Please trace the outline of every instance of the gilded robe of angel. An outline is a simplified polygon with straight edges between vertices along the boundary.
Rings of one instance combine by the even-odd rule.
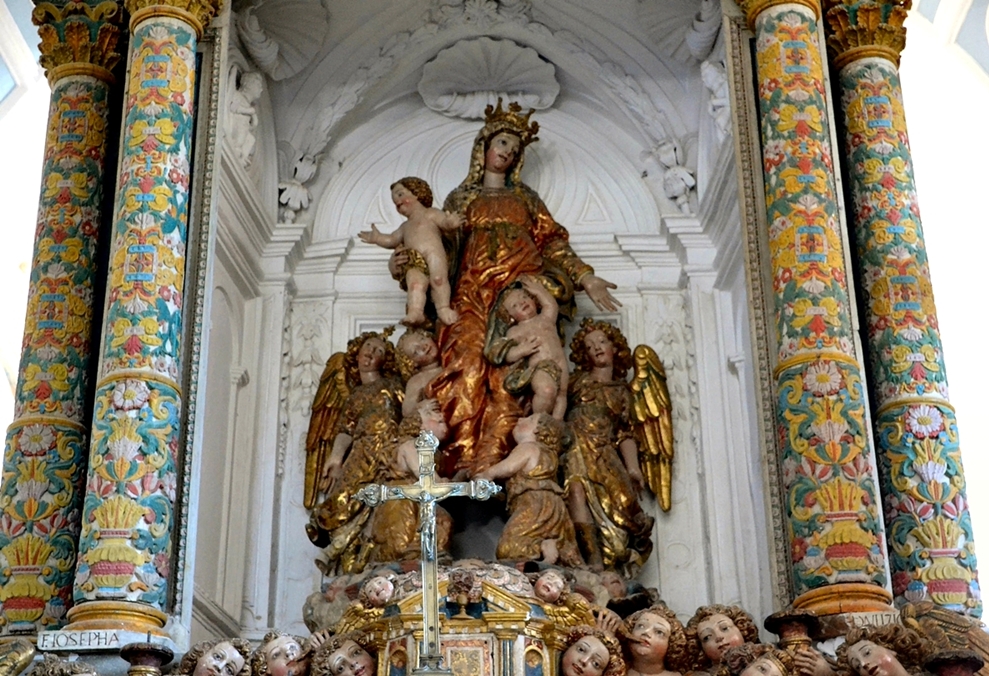
[[[307,443],[306,505],[315,503],[317,489],[327,490],[327,496],[312,512],[307,532],[315,545],[324,547],[331,567],[336,567],[340,573],[360,572],[366,563],[369,548],[362,546],[361,533],[370,515],[370,509],[351,497],[361,486],[374,482],[389,460],[388,453],[393,450],[404,389],[395,368],[394,347],[381,334],[367,333],[350,341],[345,356],[334,355],[328,362],[315,399]]]
[[[507,367],[490,363],[483,355],[488,319],[500,291],[523,275],[555,276],[560,282],[556,300],[568,302],[573,289],[583,289],[600,309],[615,311],[617,303],[608,290],[615,286],[595,276],[592,268],[582,261],[569,246],[567,230],[555,221],[536,192],[520,181],[525,146],[534,140],[539,127],[514,103],[503,111],[500,100],[497,108],[487,107],[485,125],[474,140],[468,177],[446,199],[443,210],[465,215],[465,223],[453,248],[458,266],[454,275],[452,307],[460,315],[457,321],[439,329],[442,373],[431,385],[426,396],[436,399],[452,430],[453,442],[446,450],[447,460],[439,459],[440,469],[448,476],[453,469],[466,469],[472,476],[504,458],[510,447],[511,432],[521,411],[520,403],[502,387]]]
[[[633,360],[624,337],[617,328],[605,322],[585,319],[571,344],[571,359],[579,366],[570,381],[567,419],[574,442],[564,458],[565,487],[578,538],[589,563],[634,575],[651,552],[653,519],[643,511],[638,499],[640,488],[647,487],[656,494],[663,509],[669,509],[669,491],[672,468],[672,419],[662,366],[651,349],[645,346],[636,347],[636,374],[632,383],[626,382],[625,376]]]

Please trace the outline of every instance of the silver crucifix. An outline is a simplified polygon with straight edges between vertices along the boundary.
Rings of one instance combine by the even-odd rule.
[[[429,431],[422,431],[414,443],[419,457],[419,479],[416,484],[393,486],[377,484],[366,485],[356,492],[354,497],[370,507],[374,507],[388,500],[408,499],[419,503],[419,530],[421,541],[421,572],[423,588],[423,643],[420,647],[418,668],[411,672],[416,675],[451,674],[450,670],[441,667],[442,657],[439,644],[439,605],[435,508],[437,502],[449,497],[464,496],[479,500],[486,500],[501,490],[500,486],[488,480],[483,479],[466,482],[448,482],[439,480],[435,473],[434,456],[439,444],[437,437]]]

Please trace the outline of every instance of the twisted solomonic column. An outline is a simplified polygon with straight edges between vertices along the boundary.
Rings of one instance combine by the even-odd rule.
[[[846,169],[853,199],[849,209],[865,309],[876,439],[886,517],[893,590],[897,603],[931,600],[940,606],[979,617],[981,606],[973,541],[954,410],[949,402],[946,376],[914,181],[898,69],[899,55],[906,41],[903,23],[910,2],[879,1],[829,2],[826,18],[829,29],[828,44],[838,76],[845,130]]]
[[[69,612],[70,629],[124,628],[161,634],[168,606],[182,400],[180,385],[183,306],[192,140],[196,43],[218,6],[213,0],[127,0],[131,37],[125,92],[123,128],[109,264],[108,294],[92,426],[89,464],[74,592],[76,606]]]
[[[755,34],[757,83],[778,352],[775,372],[777,430],[795,593],[794,606],[824,614],[855,611],[889,610],[888,576],[882,518],[876,496],[876,477],[864,386],[853,334],[841,224],[839,217],[823,67],[823,50],[818,39],[819,8],[816,1],[741,0],[740,4]]]
[[[0,507],[0,634],[32,633],[61,626],[71,602],[86,466],[86,431],[84,407],[90,351],[95,263],[106,150],[108,113],[107,98],[113,79],[111,71],[120,58],[117,49],[121,8],[114,2],[38,2],[32,17],[39,26],[41,59],[52,89],[23,346],[16,390],[15,419],[7,430]]]

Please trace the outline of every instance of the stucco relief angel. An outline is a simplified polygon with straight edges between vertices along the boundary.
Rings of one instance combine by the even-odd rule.
[[[333,354],[326,364],[313,404],[306,444],[305,506],[313,510],[306,531],[313,543],[325,549],[328,569],[341,573],[351,573],[363,570],[369,550],[360,538],[370,515],[370,508],[351,498],[360,486],[373,482],[389,460],[398,429],[404,390],[396,364],[395,347],[387,340],[392,330],[386,329],[380,333],[366,332],[348,342],[346,353]],[[319,494],[328,496],[317,505]]]
[[[656,495],[664,511],[670,509],[673,453],[672,411],[664,367],[653,349],[639,345],[633,354],[619,329],[606,321],[583,320],[571,343],[571,359],[578,367],[570,379],[568,418],[575,442],[565,457],[566,496],[584,557],[592,567],[614,569],[633,577],[651,552],[653,519],[642,510],[638,497],[644,487]],[[634,367],[634,378],[628,383],[625,375]]]

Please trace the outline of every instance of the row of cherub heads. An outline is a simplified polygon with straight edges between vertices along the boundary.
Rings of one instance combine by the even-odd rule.
[[[676,674],[705,673],[715,676],[918,676],[934,652],[931,642],[915,630],[896,624],[875,628],[860,628],[850,631],[834,657],[826,657],[809,647],[790,650],[759,642],[758,631],[752,617],[738,606],[713,605],[700,607],[685,626],[665,604],[660,603],[632,614],[616,626],[604,622],[571,628],[566,637],[559,670],[565,676],[672,676]],[[229,639],[197,644],[172,672],[184,676],[374,676],[378,668],[374,647],[363,632],[332,634],[323,630],[305,639],[284,633],[270,632],[253,652],[243,639]]]

